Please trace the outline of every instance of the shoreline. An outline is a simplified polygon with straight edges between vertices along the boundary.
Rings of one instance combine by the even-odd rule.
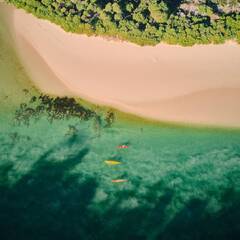
[[[237,69],[237,65],[240,61],[240,47],[231,42],[223,45],[199,45],[191,47],[184,47],[161,44],[154,47],[140,47],[130,43],[122,42],[116,42],[98,37],[88,37],[64,32],[61,28],[46,21],[37,18],[8,6],[3,6],[4,10],[10,18],[8,23],[13,35],[19,56],[27,71],[33,80],[36,86],[46,93],[79,97],[94,103],[112,107],[122,111],[157,121],[181,123],[186,124],[197,124],[228,127],[240,127],[240,111],[237,106],[240,101],[240,75]],[[195,63],[192,56],[196,58]]]

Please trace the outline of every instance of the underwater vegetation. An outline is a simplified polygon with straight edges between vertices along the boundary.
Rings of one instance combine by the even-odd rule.
[[[240,217],[240,170],[239,166],[240,156],[240,131],[218,131],[146,124],[138,122],[125,123],[120,120],[113,110],[104,111],[92,109],[75,99],[61,98],[40,94],[24,81],[18,84],[19,76],[15,74],[12,79],[0,75],[2,85],[0,97],[1,104],[0,113],[0,240],[146,240],[238,240],[240,235],[239,221]],[[104,162],[110,158],[123,164],[109,166]],[[117,179],[126,179],[126,182],[113,183]],[[131,146],[126,149],[117,148],[124,145]],[[11,67],[9,73],[14,73]],[[11,54],[6,54],[5,59]]]
[[[24,73],[14,73],[15,65],[21,68],[10,57],[9,64],[15,64],[13,68],[9,68],[10,78],[0,74],[1,89],[0,96],[1,105],[0,112],[0,240],[206,240],[240,240],[240,166],[240,131],[200,129],[154,125],[135,122],[130,124],[120,121],[112,110],[105,112],[95,111],[72,98],[59,98],[37,93],[26,80]],[[105,162],[109,158],[123,163],[115,166],[109,166]],[[45,3],[54,1],[31,1],[14,1],[20,4]],[[113,183],[112,179],[127,179],[127,182]],[[7,50],[2,59],[6,61],[11,54]],[[116,147],[124,145],[131,146],[124,150]],[[8,69],[5,65],[1,69]],[[4,45],[1,41],[1,50]]]
[[[15,112],[14,121],[19,124],[23,123],[29,125],[30,119],[38,119],[45,114],[50,122],[54,121],[52,120],[63,119],[76,118],[80,120],[87,121],[91,119],[95,119],[95,124],[98,128],[98,125],[102,125],[103,121],[105,127],[110,127],[114,122],[115,118],[115,114],[110,109],[103,117],[99,115],[94,111],[89,108],[85,107],[73,98],[65,97],[50,97],[50,96],[42,94],[38,96],[32,96],[29,101],[25,103],[21,103],[19,107]]]
[[[135,240],[144,239],[171,240],[175,239],[186,240],[198,239],[229,240],[239,239],[240,229],[239,225],[240,213],[240,192],[236,190],[233,183],[226,188],[218,189],[209,188],[209,198],[217,201],[214,211],[209,208],[209,200],[193,197],[183,202],[176,195],[179,187],[171,187],[166,179],[161,179],[153,184],[149,185],[145,191],[140,190],[143,183],[140,179],[132,179],[132,188],[117,186],[109,191],[101,185],[98,177],[93,174],[86,175],[85,171],[74,172],[73,170],[78,164],[83,169],[82,165],[91,151],[83,139],[80,146],[78,141],[72,142],[72,137],[67,137],[58,144],[40,153],[29,170],[15,181],[10,181],[16,169],[13,163],[0,164],[0,238],[6,240],[24,239],[25,240],[62,239],[75,240],[79,239],[90,240],[110,240],[114,239],[119,240],[128,239]],[[64,160],[59,160],[58,153],[62,148],[69,151]],[[25,157],[30,162],[29,147],[26,147]],[[19,135],[19,139],[25,142],[29,141],[25,137]],[[79,145],[78,150],[73,150],[73,145]],[[10,150],[14,151],[14,144]],[[215,200],[214,195],[219,196]],[[15,145],[19,145],[19,140]]]
[[[0,239],[9,240],[53,240],[57,239],[76,240],[82,239],[91,240],[149,240],[199,240],[238,240],[240,235],[239,221],[240,217],[240,170],[239,166],[240,154],[240,136],[238,132],[210,131],[145,125],[120,123],[111,110],[103,113],[94,111],[74,99],[54,97],[41,94],[33,95],[26,91],[23,93],[29,98],[18,106],[14,115],[15,122],[8,131],[0,130]],[[106,159],[113,159],[123,164],[113,165],[106,165]],[[119,144],[126,144],[131,147],[124,149],[118,148]],[[117,179],[123,179],[122,183],[113,181]],[[101,134],[95,131],[101,129]],[[92,123],[95,127],[93,132]]]

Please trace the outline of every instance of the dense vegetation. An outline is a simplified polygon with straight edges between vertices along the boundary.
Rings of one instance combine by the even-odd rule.
[[[192,45],[198,43],[222,43],[226,40],[231,39],[236,40],[240,43],[240,0],[20,0],[5,0],[11,3],[32,13],[38,17],[47,19],[61,26],[67,31],[83,33],[90,35],[100,35],[109,36],[130,41],[142,45],[148,44],[153,45],[162,41],[171,44]]]
[[[76,118],[83,121],[87,121],[93,119],[95,123],[95,127],[97,130],[101,127],[111,127],[115,119],[115,115],[113,111],[109,110],[103,115],[101,115],[77,102],[74,98],[64,97],[51,97],[47,95],[41,95],[37,96],[33,96],[27,102],[21,103],[18,109],[16,110],[14,118],[15,123],[19,125],[24,124],[29,125],[31,119],[35,119],[35,121],[39,120],[44,114],[51,123],[55,120],[74,118]]]

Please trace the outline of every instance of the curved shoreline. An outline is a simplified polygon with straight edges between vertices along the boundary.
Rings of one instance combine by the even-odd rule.
[[[195,46],[190,48],[160,44],[155,47],[140,47],[126,42],[115,42],[96,37],[89,37],[67,33],[58,27],[46,21],[38,19],[20,10],[16,10],[11,7],[1,7],[10,18],[8,22],[13,34],[20,57],[27,70],[37,86],[45,92],[60,95],[70,95],[79,96],[95,103],[109,105],[123,111],[133,113],[143,117],[151,118],[156,120],[187,123],[221,126],[240,127],[240,110],[237,103],[240,102],[240,74],[237,67],[240,60],[240,47],[232,43],[214,46]]]

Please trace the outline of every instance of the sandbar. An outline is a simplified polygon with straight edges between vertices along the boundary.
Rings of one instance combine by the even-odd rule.
[[[155,120],[229,127],[240,127],[240,45],[231,41],[221,45],[198,45],[190,47],[185,47],[163,44],[142,47],[131,43],[111,40],[100,37],[90,37],[83,35],[67,33],[58,26],[48,21],[39,19],[21,10],[1,4],[0,9],[0,14],[4,13],[16,47],[17,52],[24,66],[37,87],[44,92],[59,95],[78,96],[94,103],[111,106],[120,110]]]

